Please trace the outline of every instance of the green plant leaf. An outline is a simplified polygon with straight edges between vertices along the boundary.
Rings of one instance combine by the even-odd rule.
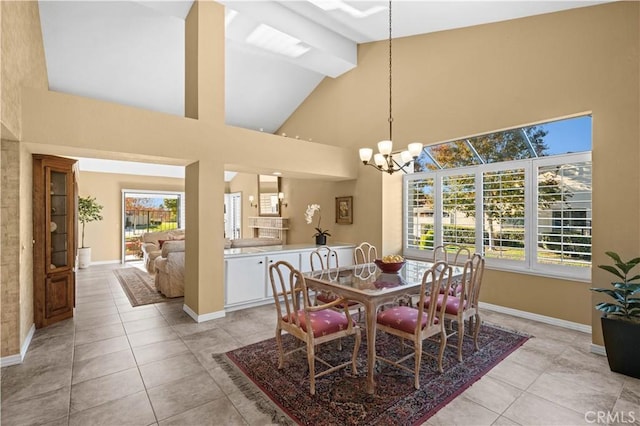
[[[608,314],[622,314],[623,309],[622,308],[622,307],[616,304],[607,303],[601,302],[603,303],[599,303],[594,307],[598,310],[604,312]]]
[[[640,279],[640,274],[637,275],[631,278],[627,279],[628,282],[634,281]]]
[[[618,254],[614,252],[610,251],[606,251],[605,254],[610,257],[616,262],[618,263],[622,263],[622,261]]]
[[[610,265],[598,265],[598,267],[611,273],[617,276],[622,279],[624,279],[624,275],[619,272],[616,268]]]
[[[591,290],[597,292],[606,294],[618,301],[624,301],[624,295],[620,292],[615,290],[603,288],[591,288]]]

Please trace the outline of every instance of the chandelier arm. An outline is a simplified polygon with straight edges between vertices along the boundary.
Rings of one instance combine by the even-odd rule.
[[[393,161],[398,168],[396,171],[400,171],[401,170],[406,174],[408,174],[407,170],[404,168],[407,167],[410,165],[411,161],[407,162],[403,164],[398,163],[394,158]]]

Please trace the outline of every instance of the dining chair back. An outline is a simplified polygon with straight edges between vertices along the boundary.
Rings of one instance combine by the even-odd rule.
[[[462,363],[462,356],[463,342],[465,335],[465,321],[469,321],[469,327],[472,331],[472,335],[474,342],[474,349],[479,350],[478,339],[481,323],[481,319],[479,309],[479,298],[483,275],[484,270],[485,260],[481,255],[476,253],[469,258],[464,264],[463,269],[463,273],[457,284],[458,285],[454,294],[450,294],[446,298],[441,294],[437,301],[438,310],[445,308],[442,318],[446,320],[450,320],[450,325],[447,331],[447,337],[458,334],[458,360]],[[434,302],[426,301],[428,305]],[[456,328],[453,327],[453,323],[456,323]]]
[[[310,253],[310,265],[311,271],[315,271],[335,268],[339,268],[338,260],[338,256],[336,251],[327,246],[321,246]],[[318,291],[315,295],[315,304],[324,303],[329,303],[336,299],[336,295],[328,293],[324,291]],[[361,305],[357,302],[348,300],[346,304],[350,307],[358,307],[358,322],[360,322],[362,318],[362,312]],[[342,309],[342,306],[338,305],[337,309]]]
[[[336,251],[327,246],[321,246],[314,250],[310,254],[310,265],[311,271],[322,270],[339,267],[338,262],[338,256]]]
[[[445,244],[434,247],[431,259],[432,262],[442,261],[459,266],[464,264],[472,255],[471,251],[468,247],[451,244]]]
[[[354,264],[359,265],[357,264],[373,263],[378,257],[377,250],[375,246],[367,242],[363,242],[354,249]]]
[[[357,374],[356,360],[361,340],[361,330],[351,317],[344,299],[338,298],[329,303],[318,305],[312,305],[308,290],[303,274],[286,261],[279,261],[269,266],[269,277],[274,296],[277,314],[276,339],[278,350],[278,369],[284,368],[284,357],[301,350],[306,350],[309,371],[310,389],[311,396],[315,394],[315,385],[316,379],[351,364],[353,375]],[[348,336],[354,336],[355,340],[353,353],[350,361],[334,366],[316,355],[316,346]],[[282,331],[283,330],[306,344],[285,353],[282,341]],[[315,363],[317,359],[325,368],[316,374]],[[340,312],[334,309],[339,305],[344,306]],[[340,340],[338,340],[338,350],[342,348]]]
[[[420,287],[419,302],[417,307],[403,306],[394,306],[378,313],[377,318],[377,325],[379,329],[387,333],[400,337],[403,343],[405,339],[413,343],[413,351],[397,360],[393,360],[379,356],[376,358],[414,374],[414,385],[416,389],[420,388],[419,373],[423,351],[422,346],[423,340],[436,335],[440,335],[438,355],[426,353],[424,354],[438,359],[438,371],[443,372],[442,362],[447,339],[447,335],[442,318],[444,314],[444,305],[440,306],[437,301],[441,299],[446,303],[453,271],[452,267],[443,261],[438,261],[428,270],[424,273]],[[414,368],[410,369],[402,363],[410,357],[414,357]],[[444,293],[440,293],[440,288],[445,289]]]

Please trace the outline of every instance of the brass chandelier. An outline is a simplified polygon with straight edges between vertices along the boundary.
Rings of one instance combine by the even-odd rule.
[[[389,59],[389,115],[388,119],[389,125],[389,139],[378,142],[377,146],[379,152],[374,155],[372,148],[361,148],[359,151],[360,158],[364,165],[369,165],[376,168],[380,171],[392,174],[399,171],[407,172],[406,168],[411,162],[416,160],[422,151],[423,144],[418,142],[408,144],[407,150],[400,152],[393,152],[392,133],[393,122],[392,111],[392,9],[390,0],[389,3],[389,37],[388,41]],[[399,153],[400,163],[393,157]],[[373,155],[373,162],[370,161]]]

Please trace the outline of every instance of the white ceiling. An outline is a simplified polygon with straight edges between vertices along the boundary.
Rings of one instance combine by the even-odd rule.
[[[218,0],[227,7],[225,80],[226,124],[274,133],[325,77],[334,78],[357,66],[357,44],[388,38],[388,2],[326,0],[262,1]],[[177,1],[78,1],[40,0],[40,14],[50,89],[176,115],[184,116],[184,20],[193,2],[189,0]],[[425,1],[395,0],[392,5],[394,38],[487,23],[597,4],[603,1]],[[259,24],[265,24],[298,39],[310,51],[297,58],[289,58],[246,43],[247,37]]]

